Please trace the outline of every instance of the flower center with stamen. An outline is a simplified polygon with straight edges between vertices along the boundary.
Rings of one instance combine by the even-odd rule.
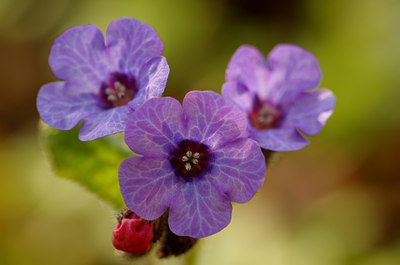
[[[137,83],[135,79],[131,76],[126,74],[120,73],[112,73],[109,79],[101,84],[99,96],[99,106],[106,108],[113,108],[119,106],[126,105],[136,95],[137,91]]]
[[[186,139],[180,142],[177,146],[171,153],[169,158],[172,168],[174,169],[175,175],[187,181],[191,180],[195,177],[200,177],[211,170],[211,166],[212,156],[211,151],[208,146],[202,143]]]
[[[268,129],[272,129],[278,127],[280,122],[282,118],[282,113],[280,109],[274,104],[264,101],[264,102],[259,99],[256,95],[253,101],[253,109],[249,112],[248,116],[251,123],[255,129],[261,130]]]

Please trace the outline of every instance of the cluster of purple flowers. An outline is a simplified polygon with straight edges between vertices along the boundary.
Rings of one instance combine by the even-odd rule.
[[[318,86],[321,78],[321,70],[315,57],[309,52],[295,45],[278,45],[272,50],[267,59],[254,47],[243,45],[235,52],[226,71],[226,81],[222,89],[222,95],[209,91],[191,91],[185,97],[182,104],[170,97],[162,97],[170,70],[166,60],[162,55],[164,45],[153,28],[133,18],[121,18],[112,22],[106,30],[106,42],[99,28],[92,25],[74,27],[66,31],[55,42],[50,52],[49,63],[54,74],[60,81],[44,85],[38,94],[37,105],[42,120],[50,126],[63,130],[69,130],[82,121],[79,136],[80,140],[86,141],[125,131],[125,141],[132,151],[142,156],[132,156],[123,161],[119,170],[119,180],[121,192],[127,207],[143,219],[150,220],[159,219],[168,209],[168,224],[174,235],[200,238],[214,234],[228,225],[231,219],[232,207],[231,201],[242,203],[248,202],[262,185],[265,177],[266,165],[261,148],[273,151],[285,151],[298,150],[310,143],[303,135],[315,135],[320,131],[332,113],[335,103],[335,96],[328,89],[312,90]]]

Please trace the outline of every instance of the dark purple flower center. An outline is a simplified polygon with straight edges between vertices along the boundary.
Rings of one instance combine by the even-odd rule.
[[[280,122],[282,118],[282,112],[280,108],[274,104],[267,101],[260,100],[258,96],[255,96],[253,102],[253,107],[251,111],[250,111],[248,115],[251,123],[254,128],[260,130],[268,129],[272,129],[278,127]]]
[[[128,104],[128,103],[135,95],[137,91],[137,83],[134,77],[130,75],[122,73],[114,73],[110,75],[109,80],[105,81],[101,85],[99,96],[99,102],[100,106],[107,109]]]
[[[181,141],[177,146],[171,153],[169,159],[172,167],[176,175],[186,181],[189,181],[196,177],[200,177],[211,170],[211,166],[212,154],[210,148],[206,145],[202,143],[186,139]]]

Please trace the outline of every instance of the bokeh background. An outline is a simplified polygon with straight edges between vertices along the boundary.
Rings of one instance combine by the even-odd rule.
[[[111,242],[111,232],[115,222],[113,208],[77,184],[54,176],[38,140],[38,114],[35,107],[36,95],[41,85],[56,80],[46,62],[54,39],[68,28],[76,25],[95,24],[104,31],[111,20],[123,16],[134,17],[154,27],[164,42],[165,52],[171,71],[165,94],[180,99],[190,90],[213,90],[219,92],[224,80],[225,69],[232,54],[242,44],[253,44],[266,55],[277,43],[295,43],[311,51],[318,57],[324,75],[321,87],[330,88],[338,98],[335,112],[321,133],[311,138],[311,144],[303,150],[279,155],[268,168],[265,184],[251,202],[243,205],[235,204],[231,224],[218,234],[202,240],[189,258],[173,259],[160,263],[183,264],[188,260],[193,264],[348,265],[383,265],[400,264],[400,107],[400,0],[282,0],[210,0],[196,1],[174,0],[167,1],[43,0],[0,0],[0,259],[0,265],[73,264],[81,265],[124,264],[130,263],[114,252]],[[137,265],[150,261],[140,260]]]

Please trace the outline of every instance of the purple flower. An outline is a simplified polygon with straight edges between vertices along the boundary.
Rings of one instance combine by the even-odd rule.
[[[121,132],[125,129],[126,121],[131,113],[149,98],[161,96],[165,87],[169,72],[169,68],[165,58],[161,56],[163,49],[163,43],[153,28],[137,20],[130,18],[120,18],[110,23],[106,32],[106,44],[102,33],[97,27],[90,25],[73,27],[57,38],[51,50],[49,58],[49,64],[56,77],[64,81],[54,82],[42,86],[37,99],[37,107],[42,120],[49,125],[58,129],[65,130],[71,129],[83,120],[79,135],[80,140],[86,141]]]
[[[183,101],[183,106],[174,98],[157,98],[151,99],[141,106],[129,119],[125,133],[125,141],[132,151],[143,157],[130,157],[123,161],[119,170],[119,179],[121,192],[127,207],[148,221],[158,218],[169,208],[169,225],[172,232],[180,236],[188,236],[196,238],[208,236],[221,230],[230,223],[232,207],[230,200],[240,203],[244,203],[250,200],[263,183],[266,167],[263,155],[258,144],[245,135],[247,120],[242,111],[233,104],[226,101],[218,94],[208,91],[204,92],[194,91],[187,94]]]
[[[308,140],[302,136],[299,132],[310,136],[318,133],[332,114],[336,99],[330,90],[325,89],[315,90],[309,90],[317,87],[321,78],[321,71],[317,60],[311,53],[295,45],[283,44],[275,47],[269,55],[267,61],[261,53],[254,47],[245,45],[240,47],[233,56],[226,71],[226,82],[223,86],[222,92],[223,96],[232,100],[247,114],[249,122],[248,130],[250,137],[258,142],[262,148],[277,151],[287,151],[298,150],[309,144]]]

